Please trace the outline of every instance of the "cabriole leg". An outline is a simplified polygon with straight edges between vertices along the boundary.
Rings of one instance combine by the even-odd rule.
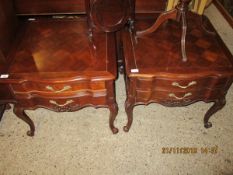
[[[132,124],[133,120],[133,111],[134,105],[133,101],[128,98],[125,103],[125,109],[127,116],[128,120],[127,125],[123,127],[123,130],[126,132],[128,132]]]
[[[14,106],[14,109],[13,110],[16,116],[21,119],[25,122],[30,126],[30,129],[27,133],[28,136],[34,136],[35,128],[33,121],[28,117],[24,111],[24,109],[20,107]]]
[[[7,102],[5,110],[6,109],[7,110],[11,109],[10,103],[9,105]]]
[[[5,105],[3,104],[1,105],[0,106],[0,122],[1,120],[5,110]]]
[[[113,134],[117,134],[118,132],[118,127],[117,129],[114,125],[114,122],[118,113],[118,107],[117,103],[115,103],[109,106],[110,113],[109,122],[110,129],[112,130]]]
[[[226,102],[225,98],[220,99],[216,100],[213,106],[209,109],[205,115],[204,120],[204,126],[205,128],[209,128],[212,127],[212,123],[210,122],[209,121],[210,117],[218,111],[220,110],[225,106]]]

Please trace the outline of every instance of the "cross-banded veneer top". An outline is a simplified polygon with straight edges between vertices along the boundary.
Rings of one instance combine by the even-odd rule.
[[[116,67],[115,39],[114,34],[108,33],[94,33],[92,40],[88,35],[88,27],[85,19],[54,19],[40,18],[33,21],[28,21],[24,24],[18,37],[18,40],[16,44],[16,48],[11,55],[12,63],[9,68],[9,74],[31,74],[35,73],[37,74],[50,73],[51,76],[54,73],[58,74],[73,73],[77,75],[100,76],[116,77]]]
[[[188,17],[188,27],[186,45],[188,61],[186,62],[182,62],[181,55],[181,25],[175,21],[169,21],[160,26],[158,30],[148,35],[141,37],[135,39],[134,35],[127,31],[123,33],[124,52],[126,65],[126,70],[127,74],[132,76],[143,75],[154,75],[170,73],[172,74],[177,73],[197,73],[195,72],[210,74],[214,72],[233,70],[233,61],[232,56],[228,49],[225,46],[217,33],[213,34],[209,33],[215,31],[213,27],[210,23],[207,18],[204,19],[204,23],[202,24],[200,19],[201,17],[197,15],[189,13]],[[154,20],[148,19],[145,19],[136,21],[135,30],[144,30],[153,24]],[[137,69],[136,73],[130,71]],[[205,32],[204,27],[210,32]]]

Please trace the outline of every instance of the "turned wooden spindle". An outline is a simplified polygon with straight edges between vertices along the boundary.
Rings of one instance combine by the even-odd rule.
[[[186,48],[186,43],[185,45],[186,41],[187,27],[186,12],[187,12],[189,8],[189,3],[192,1],[190,0],[180,0],[180,1],[177,6],[176,8],[177,10],[177,20],[179,20],[179,22],[181,18],[182,26],[182,30],[181,43],[181,47],[182,61],[185,62],[186,62],[188,58],[187,59]]]

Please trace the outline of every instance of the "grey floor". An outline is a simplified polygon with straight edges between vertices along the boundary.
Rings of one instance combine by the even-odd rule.
[[[124,105],[125,95],[123,78],[121,75],[116,83],[117,99],[120,111],[116,121],[116,125],[121,131],[116,135],[112,135],[108,127],[108,119],[109,111],[106,109],[99,109],[87,108],[77,112],[71,113],[57,113],[42,109],[27,112],[35,122],[36,128],[36,134],[34,138],[27,137],[25,133],[28,128],[26,124],[14,116],[12,109],[5,112],[2,122],[0,124],[0,175],[34,174],[53,175],[67,174],[82,175],[113,175],[117,174],[128,175],[205,175],[233,175],[233,98],[233,86],[227,95],[227,105],[211,119],[213,127],[207,130],[203,127],[202,119],[205,113],[212,104],[207,104],[200,102],[187,107],[175,108],[169,108],[156,104],[152,104],[148,106],[139,106],[134,109],[134,122],[129,133],[123,133],[122,128],[126,122],[126,115],[124,111]],[[206,12],[232,53],[233,51],[233,29],[228,25],[214,6],[210,6]],[[178,148],[188,147],[197,148],[197,154],[162,154],[163,147],[171,147]],[[218,150],[216,154],[201,152],[202,148],[214,148]]]

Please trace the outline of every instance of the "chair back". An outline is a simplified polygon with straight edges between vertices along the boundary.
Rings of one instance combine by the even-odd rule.
[[[134,3],[133,0],[86,0],[86,10],[89,24],[91,28],[107,32],[112,32],[120,29],[126,24],[130,17],[131,13],[131,4]]]

